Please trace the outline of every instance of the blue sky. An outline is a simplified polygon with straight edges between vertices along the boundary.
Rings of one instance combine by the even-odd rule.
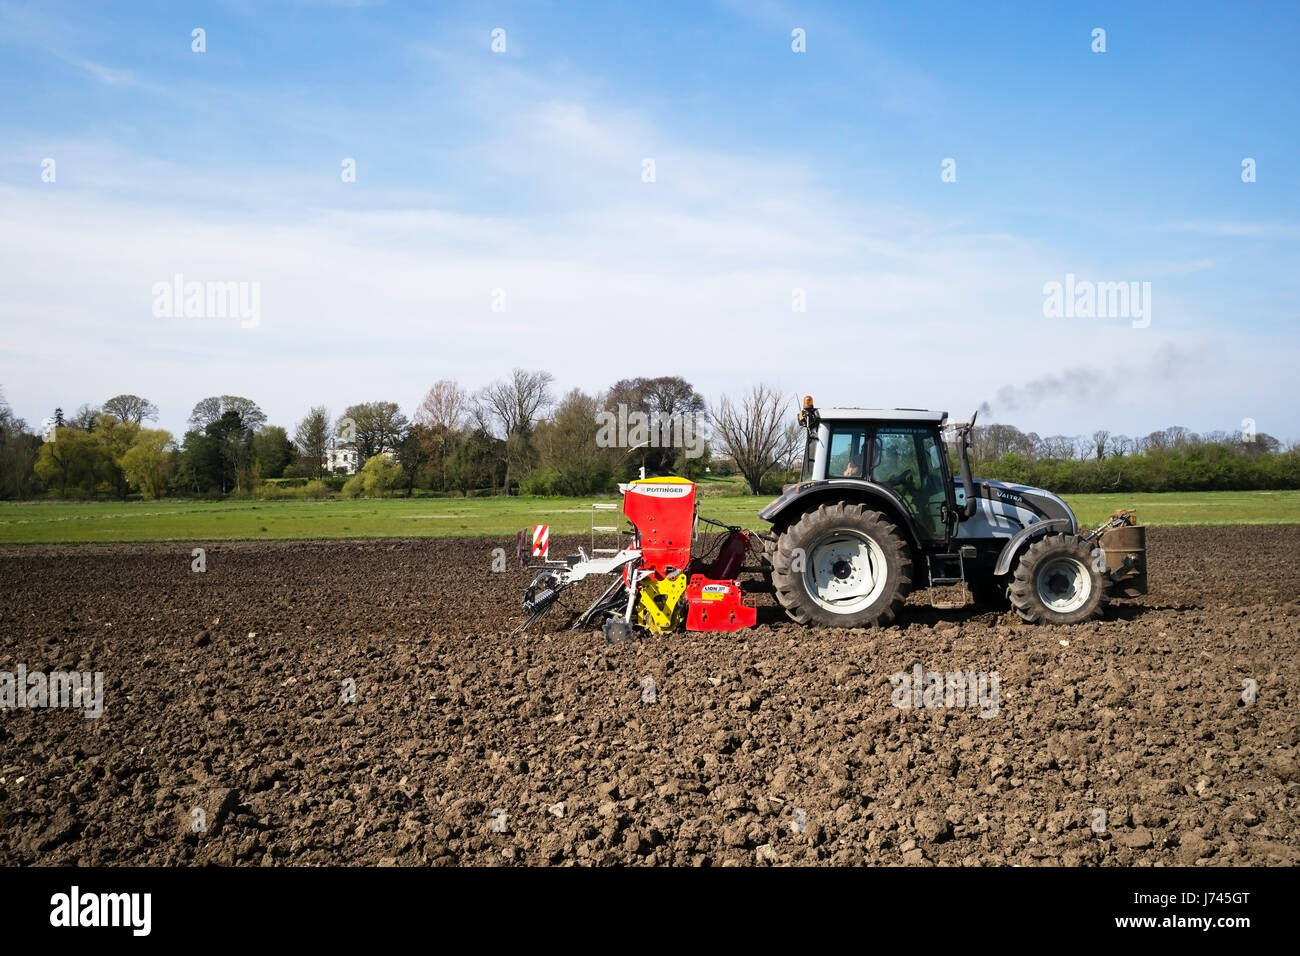
[[[1046,434],[1110,430],[1137,435],[1167,425],[1232,430],[1247,416],[1282,439],[1300,440],[1300,393],[1292,366],[1300,353],[1297,57],[1300,11],[1294,4],[996,4],[722,4],[0,3],[0,387],[28,422],[127,390],[153,398],[176,433],[194,402],[208,394],[244,393],[289,428],[309,406],[391,398],[411,413],[429,383],[450,377],[474,389],[518,366],[550,369],[558,387],[596,390],[625,375],[684,374],[711,398],[761,379],[828,404],[944,407],[959,416],[988,400],[992,417]],[[262,312],[254,329],[223,318],[157,318],[151,286],[180,272],[187,280],[259,282]],[[1151,283],[1151,322],[1043,316],[1044,285],[1070,273],[1086,281]],[[356,159],[357,182],[340,181],[342,159]],[[1257,182],[1241,182],[1242,158],[1256,160]],[[191,52],[192,28],[206,30],[206,53]],[[792,29],[806,31],[806,53],[791,52]],[[491,51],[492,29],[506,30],[506,52]],[[41,182],[43,159],[56,160],[56,182]],[[955,160],[956,182],[940,181],[943,159]],[[1095,27],[1106,30],[1106,52],[1091,51]],[[792,312],[793,289],[803,289],[807,312]],[[644,159],[655,160],[655,182],[641,180]]]

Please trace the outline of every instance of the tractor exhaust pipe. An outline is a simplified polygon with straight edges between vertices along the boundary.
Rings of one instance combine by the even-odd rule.
[[[979,411],[975,411],[969,422],[958,426],[959,464],[965,497],[964,518],[968,519],[974,516],[977,504],[974,493],[974,488],[968,454],[970,435]]]
[[[974,487],[964,440],[960,456],[960,467],[965,497],[964,518],[970,519],[975,513],[977,504],[974,493]]]

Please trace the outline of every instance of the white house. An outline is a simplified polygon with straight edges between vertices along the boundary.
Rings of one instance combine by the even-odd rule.
[[[359,454],[353,443],[349,442],[343,442],[336,438],[331,438],[327,447],[324,461],[327,474],[342,474],[351,475],[356,473],[360,467],[358,460]]]
[[[352,475],[357,473],[364,464],[359,459],[359,452],[354,443],[341,440],[337,438],[331,438],[326,450],[324,461],[326,473]],[[390,450],[386,449],[380,453],[395,461],[396,455]]]

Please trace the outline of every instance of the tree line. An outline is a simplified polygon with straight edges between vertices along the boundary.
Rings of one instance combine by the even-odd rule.
[[[805,438],[794,417],[795,399],[764,383],[710,405],[690,383],[678,376],[624,378],[592,395],[578,388],[556,396],[553,377],[545,371],[516,369],[508,376],[474,392],[451,380],[435,381],[409,418],[395,401],[378,400],[353,404],[336,416],[324,405],[313,406],[291,427],[272,424],[255,401],[239,395],[210,396],[195,403],[181,438],[154,427],[159,409],[146,398],[130,394],[115,395],[99,405],[83,404],[69,416],[60,407],[35,430],[14,414],[0,389],[0,498],[295,497],[413,495],[589,495],[607,493],[645,468],[646,474],[739,475],[751,492],[773,494],[796,476]],[[1038,436],[1001,423],[973,430],[971,454],[977,476],[1035,485],[1061,492],[1300,488],[1300,452],[1263,433],[1194,432],[1174,426],[1137,439],[1100,430],[1089,436]]]
[[[1063,494],[1078,493],[1293,489],[1300,488],[1300,448],[1286,449],[1276,437],[1247,428],[1235,432],[1213,431],[1199,434],[1177,425],[1135,438],[1101,429],[1087,436],[1038,436],[1001,423],[973,428],[970,452],[973,470],[981,476],[1048,489]]]
[[[35,431],[14,415],[0,391],[0,498],[177,497],[428,494],[542,494],[588,495],[607,491],[638,473],[702,475],[711,467],[711,443],[701,438],[698,450],[645,441],[630,449],[602,439],[599,414],[610,407],[640,413],[653,422],[709,418],[702,394],[681,377],[626,378],[593,396],[577,388],[556,397],[550,372],[515,369],[509,376],[474,392],[451,380],[435,381],[409,419],[397,402],[380,400],[358,403],[335,415],[324,405],[313,406],[290,428],[274,425],[253,399],[232,395],[211,396],[195,404],[182,437],[148,426],[159,417],[156,404],[136,395],[116,395],[99,406],[84,404],[69,416],[60,407]],[[737,448],[735,458],[757,485],[782,464],[780,455],[751,454]],[[767,412],[776,407],[776,391],[764,385],[755,389]],[[727,422],[734,406],[724,398],[720,421]]]

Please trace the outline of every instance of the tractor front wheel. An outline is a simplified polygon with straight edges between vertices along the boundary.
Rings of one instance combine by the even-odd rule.
[[[912,564],[907,546],[890,519],[860,503],[823,504],[806,513],[781,533],[772,556],[772,584],[776,597],[791,619],[799,623],[841,628],[873,626],[892,622],[911,587]]]
[[[1049,535],[1030,544],[1018,561],[1010,587],[1010,601],[1021,618],[1032,623],[1073,624],[1100,617],[1108,598],[1109,578],[1095,566],[1093,548],[1087,543],[1068,535]]]

